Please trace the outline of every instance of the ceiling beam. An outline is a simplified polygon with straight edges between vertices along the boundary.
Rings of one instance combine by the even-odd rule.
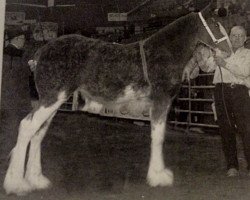
[[[139,9],[143,7],[152,1],[153,0],[146,0],[144,1],[134,8],[128,12],[127,11],[127,16],[135,12]]]

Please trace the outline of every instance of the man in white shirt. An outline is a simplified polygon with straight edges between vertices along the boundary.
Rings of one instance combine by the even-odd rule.
[[[238,175],[239,166],[238,164],[236,142],[236,133],[238,132],[242,137],[245,155],[248,165],[248,170],[250,170],[250,99],[248,89],[245,85],[245,81],[250,75],[250,50],[245,48],[244,44],[247,38],[245,29],[240,26],[236,26],[231,29],[230,35],[230,39],[233,49],[232,55],[228,58],[224,59],[220,57],[215,57],[215,62],[217,65],[214,76],[213,82],[215,85],[214,97],[216,110],[218,119],[218,124],[220,128],[220,132],[222,139],[222,144],[227,164],[227,175],[230,177]]]

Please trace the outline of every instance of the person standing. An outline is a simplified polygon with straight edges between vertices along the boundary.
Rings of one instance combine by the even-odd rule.
[[[245,85],[245,81],[250,75],[250,50],[245,48],[244,46],[247,36],[245,29],[241,26],[234,26],[231,30],[229,38],[232,44],[233,54],[228,58],[224,59],[218,56],[215,57],[215,62],[217,66],[215,70],[214,78],[213,82],[215,86],[214,94],[215,106],[218,119],[217,120],[222,140],[222,145],[227,165],[227,176],[231,177],[239,175],[239,166],[237,156],[236,137],[236,133],[239,133],[243,142],[245,156],[248,166],[248,170],[250,170],[250,104],[249,89]]]
[[[25,42],[25,32],[21,29],[16,28],[16,29],[7,30],[6,33],[7,38],[5,42],[7,43],[6,47],[4,49],[4,53],[10,55],[12,57],[22,57],[24,51],[23,49]]]

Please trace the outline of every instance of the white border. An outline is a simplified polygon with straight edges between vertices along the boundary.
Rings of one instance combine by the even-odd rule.
[[[1,105],[1,101],[2,85],[2,77],[3,61],[3,48],[4,32],[4,26],[5,16],[5,12],[6,0],[1,0],[0,3],[0,105]],[[0,108],[1,111],[1,106]]]

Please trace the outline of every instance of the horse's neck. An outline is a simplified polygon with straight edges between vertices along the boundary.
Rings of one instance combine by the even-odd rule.
[[[191,35],[186,34],[186,37],[184,37],[180,38],[176,43],[176,41],[174,42],[170,41],[162,42],[162,46],[166,47],[167,49],[167,51],[169,51],[172,57],[178,65],[184,67],[187,62],[189,61],[192,56],[196,46],[197,40],[196,42],[195,35],[193,34],[189,34]],[[177,37],[178,39],[178,36]]]
[[[146,40],[145,44],[147,49],[149,49],[149,52],[158,52],[155,50],[159,50],[161,49],[165,51],[168,51],[172,55],[175,60],[183,61],[188,59],[192,56],[192,52],[194,51],[197,41],[196,38],[197,32],[197,28],[196,26],[190,27],[190,23],[177,23],[164,28],[154,35]],[[196,18],[190,18],[195,22]],[[177,28],[178,24],[182,27]]]

